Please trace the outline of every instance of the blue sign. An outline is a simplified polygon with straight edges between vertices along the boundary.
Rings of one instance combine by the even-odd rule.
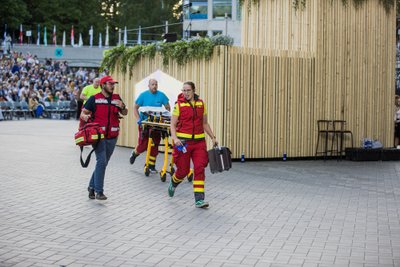
[[[60,48],[56,48],[55,51],[55,57],[59,58],[63,56],[63,50]]]

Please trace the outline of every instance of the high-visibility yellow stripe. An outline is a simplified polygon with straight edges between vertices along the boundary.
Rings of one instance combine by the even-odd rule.
[[[184,179],[180,179],[175,176],[175,174],[172,176],[173,182],[178,183],[182,182],[183,180]]]
[[[180,106],[184,107],[185,106],[189,106],[190,108],[190,104],[188,103],[181,103]]]
[[[204,181],[200,180],[193,180],[193,185],[203,185],[206,183]]]
[[[150,156],[149,155],[149,159],[154,160],[156,160],[156,157]]]
[[[80,137],[74,140],[76,141],[74,142],[78,143],[83,141],[84,139],[84,137]]]
[[[203,106],[203,103],[201,102],[196,102],[195,105],[198,106]]]
[[[194,192],[203,193],[204,192],[204,188],[193,188]]]
[[[151,165],[155,165],[155,161],[151,160],[149,160],[149,164]]]
[[[186,138],[186,139],[190,139],[192,138],[192,134],[189,134],[177,132],[176,135],[177,133],[177,137]],[[195,134],[194,136],[194,139],[203,139],[205,138],[205,134],[203,133],[199,134]]]
[[[92,135],[92,139],[98,139],[98,135],[96,134],[97,135]],[[102,133],[100,136],[101,139],[105,137],[104,136]]]

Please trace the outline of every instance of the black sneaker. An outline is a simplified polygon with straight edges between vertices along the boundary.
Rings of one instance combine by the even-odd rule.
[[[135,151],[133,151],[130,157],[129,161],[131,165],[134,164],[135,160],[139,155],[140,154],[136,154]]]
[[[158,172],[155,167],[155,165],[149,165],[149,169],[150,173],[158,173]]]
[[[99,200],[105,200],[108,198],[101,192],[100,192],[96,194],[96,199]]]
[[[95,199],[95,193],[94,189],[93,189],[89,187],[88,186],[88,190],[89,194],[88,195],[89,199]]]

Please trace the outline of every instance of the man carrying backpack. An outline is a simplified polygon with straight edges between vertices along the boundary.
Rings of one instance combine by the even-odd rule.
[[[115,84],[118,83],[110,76],[105,76],[100,80],[101,92],[90,97],[85,104],[80,116],[81,119],[86,122],[91,121],[99,124],[103,128],[105,138],[100,141],[95,151],[96,157],[96,166],[90,180],[88,190],[90,199],[106,200],[107,198],[103,192],[104,180],[106,167],[110,159],[116,145],[119,132],[119,125],[120,115],[127,115],[128,111],[125,105],[119,95],[113,93]]]

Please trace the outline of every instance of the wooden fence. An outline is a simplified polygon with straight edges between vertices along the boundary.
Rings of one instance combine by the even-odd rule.
[[[163,66],[161,56],[157,55],[154,59],[142,58],[134,70],[131,78],[117,71],[113,74],[121,82],[118,89],[128,106],[132,111],[134,99],[134,85],[152,72],[159,69],[181,81],[191,80],[196,83],[200,95],[207,103],[210,122],[221,144],[230,147],[235,158],[239,158],[243,151],[248,158],[280,158],[285,151],[289,157],[308,157],[314,155],[317,136],[316,120],[321,119],[345,119],[348,123],[347,128],[353,131],[357,147],[362,137],[378,139],[386,146],[393,145],[393,120],[395,48],[395,12],[386,13],[377,0],[371,0],[356,9],[351,5],[345,8],[340,1],[307,1],[311,5],[300,11],[294,11],[289,8],[290,0],[274,1],[260,1],[260,7],[249,13],[243,12],[243,31],[249,34],[242,37],[245,47],[217,47],[210,61],[200,60],[191,62],[182,67],[172,60],[168,66]],[[137,127],[131,111],[129,118],[122,123],[122,134],[118,145],[134,147],[137,141]],[[282,28],[275,41],[271,41],[274,35],[270,33],[271,22]],[[278,8],[280,12],[274,20],[270,8]],[[288,14],[283,17],[284,10],[288,10]],[[297,35],[291,32],[301,30]]]

